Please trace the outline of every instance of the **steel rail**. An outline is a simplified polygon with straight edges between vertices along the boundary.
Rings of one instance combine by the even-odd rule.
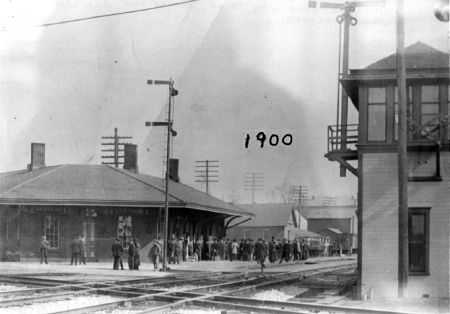
[[[65,299],[70,296],[77,296],[95,293],[116,295],[130,297],[136,297],[136,295],[166,293],[166,290],[156,289],[151,290],[150,287],[154,286],[158,286],[162,284],[172,284],[181,282],[186,283],[191,283],[200,281],[223,278],[234,277],[239,277],[243,274],[207,275],[200,276],[188,276],[188,278],[181,278],[174,280],[156,281],[152,278],[120,281],[97,283],[90,282],[71,285],[62,285],[50,287],[29,289],[25,289],[7,292],[3,295],[17,295],[43,292],[44,294],[37,295],[29,297],[6,299],[0,300],[0,308],[32,303],[54,301]],[[45,292],[50,292],[54,290],[65,290],[68,289],[79,289],[79,291],[71,291],[61,292],[54,294],[45,294]],[[145,286],[142,288],[139,286]],[[2,295],[0,292],[0,298]]]
[[[170,276],[154,278],[146,278],[132,279],[97,282],[83,282],[71,284],[67,284],[57,285],[61,281],[53,282],[52,280],[53,286],[47,286],[36,288],[28,288],[9,291],[4,291],[0,292],[0,303],[2,298],[17,295],[24,295],[70,289],[107,288],[113,286],[122,285],[125,287],[133,284],[150,286],[170,284],[189,281],[208,279],[218,277],[218,278],[228,276],[236,276],[239,274],[216,274],[211,276],[211,274],[206,275],[203,273],[200,275],[196,274],[187,276],[179,276],[181,277]],[[30,280],[34,283],[40,283],[41,278],[28,278],[31,276],[40,276],[43,274],[35,273],[33,274],[27,274],[26,276],[10,275],[0,275],[0,282],[7,282],[11,278],[10,282],[23,284],[27,284]],[[46,283],[47,279],[41,279]]]
[[[93,312],[103,310],[113,309],[125,305],[142,303],[148,301],[157,301],[169,296],[169,298],[173,300],[170,296],[176,295],[182,293],[187,293],[200,290],[214,289],[217,288],[242,284],[255,283],[247,287],[242,287],[237,290],[254,289],[257,284],[263,285],[265,282],[255,282],[281,275],[277,274],[263,277],[258,277],[217,284],[209,285],[196,288],[191,288],[181,289],[177,291],[167,291],[151,294],[143,295],[128,299],[105,303],[58,312],[52,313],[53,314],[77,314]],[[166,309],[166,310],[191,301],[205,299],[238,291],[235,289],[232,291],[224,291],[214,294],[198,294],[194,298],[190,297],[190,298],[177,301],[174,303],[153,307],[141,313],[151,313],[160,311]],[[337,265],[311,269],[307,270],[293,271],[282,273],[284,276],[297,274],[301,274],[304,276],[309,273],[321,273],[325,271],[331,271],[343,268],[355,267],[355,263],[353,262],[342,265]],[[276,283],[279,283],[283,281],[282,279],[276,279]],[[291,280],[297,280],[297,278]]]
[[[350,266],[348,265],[340,265],[338,266],[331,266],[318,269],[307,270],[292,272],[294,271],[287,272],[283,274],[283,277],[287,276],[289,278],[279,278],[271,280],[267,282],[262,282],[252,285],[239,288],[232,291],[223,291],[213,294],[208,294],[191,298],[187,298],[177,301],[173,303],[155,307],[146,310],[138,313],[137,314],[159,313],[173,308],[179,306],[186,304],[192,304],[196,302],[200,302],[205,301],[209,299],[222,296],[227,294],[241,292],[248,290],[255,290],[258,288],[299,280],[297,276],[290,278],[293,275],[297,275],[301,274],[302,277],[311,276],[318,274],[335,271],[339,269],[347,269],[350,267],[355,267],[355,265]],[[195,291],[201,289],[193,289],[189,292]],[[228,286],[228,283],[223,284]]]

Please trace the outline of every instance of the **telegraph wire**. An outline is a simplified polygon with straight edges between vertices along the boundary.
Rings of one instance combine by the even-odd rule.
[[[58,25],[85,21],[97,19],[122,15],[138,13],[148,11],[167,8],[191,3],[196,2],[201,0],[187,0],[183,1],[177,2],[161,5],[145,8],[125,11],[97,15],[85,17],[71,19],[58,21],[54,22],[46,23],[37,25],[41,27],[46,27]]]

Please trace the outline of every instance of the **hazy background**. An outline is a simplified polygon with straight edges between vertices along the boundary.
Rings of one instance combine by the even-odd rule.
[[[176,0],[89,0],[27,1],[1,0],[0,9],[0,171],[23,169],[29,161],[30,141],[46,142],[46,161],[48,165],[69,163],[100,164],[101,136],[113,134],[113,128],[118,127],[120,135],[130,135],[139,148],[139,171],[160,176],[162,175],[164,133],[162,129],[144,127],[145,122],[165,119],[167,107],[167,92],[165,88],[146,85],[146,79],[173,79],[180,94],[176,97],[174,117],[178,135],[173,141],[173,157],[180,158],[180,181],[204,189],[202,185],[194,182],[194,161],[208,159],[220,160],[220,183],[211,186],[211,194],[229,201],[249,202],[251,194],[243,189],[243,179],[246,172],[264,172],[264,190],[256,193],[257,202],[280,201],[280,191],[292,184],[303,184],[309,187],[310,194],[335,196],[356,195],[356,179],[349,173],[347,178],[339,178],[338,164],[329,162],[323,156],[326,151],[326,126],[335,123],[338,29],[335,19],[340,10],[308,9],[308,0],[205,0],[182,6],[50,27],[32,27],[42,23],[146,7],[174,2]],[[358,25],[351,28],[350,68],[363,67],[395,51],[395,1],[389,0],[384,8],[358,8],[354,14],[358,19]],[[407,44],[421,41],[441,50],[448,51],[448,23],[439,22],[433,15],[434,0],[408,0],[406,22]],[[254,141],[248,149],[244,149],[245,133],[255,134],[260,131],[280,134],[293,133],[294,145],[259,148]],[[356,121],[355,113],[351,112],[352,121]]]

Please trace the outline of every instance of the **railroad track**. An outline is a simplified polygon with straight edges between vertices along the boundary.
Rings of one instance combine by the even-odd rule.
[[[191,306],[223,309],[252,313],[316,313],[320,311],[339,313],[399,314],[401,312],[372,310],[350,307],[302,302],[263,301],[240,296],[245,292],[283,284],[296,283],[307,278],[354,267],[354,262],[349,262],[342,265],[332,266],[322,265],[311,270],[291,271],[268,275],[263,277],[254,275],[247,276],[241,273],[227,274],[216,274],[155,278],[150,278],[92,283],[68,283],[51,287],[36,288],[11,291],[12,295],[31,295],[31,297],[19,298],[0,301],[0,307],[28,304],[37,302],[62,300],[82,295],[104,294],[121,297],[118,301],[110,302],[52,313],[56,314],[65,314],[92,313],[120,308],[127,310],[140,311],[139,314],[167,312],[180,307]],[[175,290],[169,289],[178,283],[186,286]],[[33,291],[44,295],[33,295]]]
[[[232,293],[241,293],[245,291],[254,290],[273,285],[284,283],[296,282],[308,276],[311,276],[340,269],[346,269],[355,267],[354,263],[348,263],[343,265],[326,266],[309,270],[295,271],[290,271],[275,275],[257,276],[249,278],[233,280],[219,283],[200,286],[195,288],[190,287],[176,291],[160,291],[162,292],[149,291],[145,292],[140,289],[133,292],[140,294],[135,297],[107,303],[53,313],[54,314],[69,314],[92,313],[114,309],[124,306],[132,307],[133,311],[137,309],[143,309],[139,314],[165,312],[178,307],[195,304],[207,304],[207,301],[216,302],[214,298],[228,295]]]

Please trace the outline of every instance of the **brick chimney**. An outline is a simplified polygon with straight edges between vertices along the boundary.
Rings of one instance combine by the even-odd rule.
[[[28,169],[31,170],[38,169],[46,166],[45,163],[45,144],[43,143],[31,143],[31,162],[28,166]]]
[[[137,157],[137,145],[128,143],[124,144],[124,164],[123,168],[129,171],[136,173],[138,172]]]
[[[169,160],[169,179],[174,181],[176,182],[180,182],[179,175],[179,159],[171,158]]]

